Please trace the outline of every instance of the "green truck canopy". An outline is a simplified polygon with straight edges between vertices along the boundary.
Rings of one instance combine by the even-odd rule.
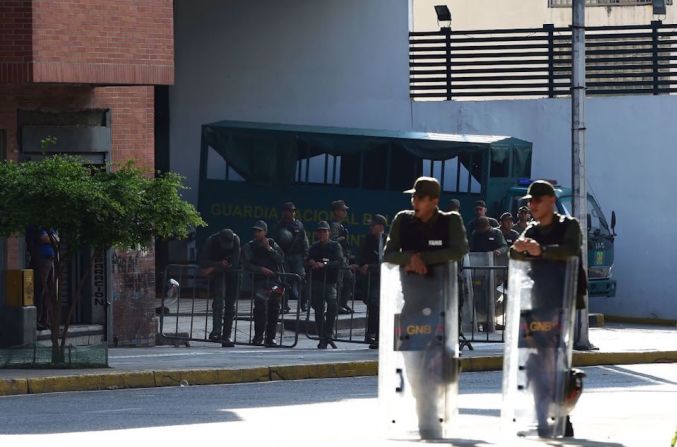
[[[492,162],[501,163],[513,154],[512,174],[523,173],[527,177],[530,172],[532,144],[527,141],[505,136],[463,135],[415,131],[397,131],[315,126],[226,121],[202,125],[202,154],[210,147],[221,155],[231,168],[249,182],[267,184],[287,184],[293,182],[298,160],[321,154],[344,156],[390,147],[394,150],[404,150],[421,159],[434,160],[447,160],[455,157],[462,152],[475,151],[482,152],[489,151]]]

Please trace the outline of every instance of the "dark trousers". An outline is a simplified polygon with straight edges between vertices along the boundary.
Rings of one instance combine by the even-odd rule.
[[[334,326],[338,310],[337,301],[337,285],[332,283],[326,284],[319,281],[312,281],[310,290],[311,294],[311,305],[315,312],[315,321],[318,334],[321,340],[330,340],[333,338]]]
[[[370,270],[366,276],[365,293],[365,299],[367,306],[367,334],[377,340],[379,333],[380,303],[380,272]]]
[[[223,338],[230,338],[235,314],[235,304],[238,292],[238,277],[236,273],[230,272],[226,272],[213,276],[210,280],[210,286],[212,298],[213,323],[212,328],[212,333],[222,335]]]
[[[37,321],[48,325],[51,324],[52,304],[53,296],[55,292],[53,287],[55,271],[54,258],[46,258],[39,256],[34,263],[35,273],[38,279],[33,282],[38,283],[36,298]]]
[[[302,255],[290,255],[285,261],[285,270],[287,273],[291,273],[299,275],[300,281],[290,278],[289,281],[290,289],[289,298],[293,300],[298,300],[300,304],[304,305],[307,301],[307,296],[304,289],[305,275],[304,260]],[[287,306],[286,299],[285,300],[285,307]]]
[[[255,338],[260,338],[265,334],[266,341],[275,340],[278,318],[281,307],[281,296],[270,292],[270,287],[265,285],[256,288],[254,300],[254,334]]]
[[[355,275],[351,270],[347,268],[347,263],[339,270],[338,277],[338,285],[339,289],[338,292],[340,304],[341,308],[342,307],[348,306],[351,301],[353,297],[353,292],[355,281]]]

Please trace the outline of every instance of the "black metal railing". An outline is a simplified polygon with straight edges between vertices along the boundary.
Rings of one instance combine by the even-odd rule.
[[[409,39],[410,69],[410,96],[415,99],[439,100],[510,97],[559,97],[570,95],[572,59],[570,26],[559,28],[546,23],[542,28],[456,31],[446,28],[432,32],[411,32]],[[672,48],[677,41],[677,25],[654,21],[647,25],[586,27],[586,82],[588,95],[667,94],[677,92],[677,48]]]

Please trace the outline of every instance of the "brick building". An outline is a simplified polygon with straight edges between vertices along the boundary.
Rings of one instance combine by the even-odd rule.
[[[156,87],[173,84],[174,75],[173,0],[1,0],[0,5],[0,159],[25,160],[37,156],[36,143],[44,136],[57,134],[56,152],[78,153],[96,163],[119,162],[134,159],[142,168],[155,169],[154,109]],[[109,257],[106,268],[110,277],[106,293],[112,305],[112,336],[118,344],[152,344],[154,340],[154,256],[152,252],[114,253]],[[22,239],[14,238],[0,242],[0,277],[4,277],[4,270],[24,267]],[[81,313],[81,323],[100,323],[103,313],[91,310]],[[0,305],[3,299],[4,287],[0,287]]]

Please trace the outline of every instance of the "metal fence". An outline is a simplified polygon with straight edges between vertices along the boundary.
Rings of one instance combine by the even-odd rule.
[[[555,27],[547,23],[543,28],[457,31],[446,28],[432,32],[411,32],[409,36],[410,71],[410,96],[415,99],[441,100],[482,98],[539,97],[558,97],[570,95],[571,85],[572,55],[571,48],[572,36],[570,27]],[[677,41],[677,25],[654,21],[647,25],[586,27],[586,79],[588,95],[650,94],[668,94],[677,91],[676,55],[673,46]]]
[[[200,342],[221,344],[224,337],[228,337],[236,344],[250,345],[255,344],[255,325],[256,315],[263,322],[265,339],[275,339],[277,346],[290,348],[296,346],[300,329],[301,308],[300,303],[288,301],[293,287],[302,288],[300,275],[288,273],[278,273],[270,279],[244,270],[234,270],[228,273],[233,276],[219,275],[206,275],[204,269],[197,265],[169,264],[164,273],[165,294],[160,298],[157,310],[160,317],[159,327],[160,341],[188,346],[192,342]],[[214,314],[218,307],[223,307],[222,315],[226,315],[229,304],[235,308],[232,329],[229,334],[225,329],[218,330],[219,323],[223,327],[223,318]]]
[[[319,285],[313,288],[313,271],[309,272],[307,280],[307,294],[310,305],[307,310],[305,321],[305,332],[307,337],[313,340],[319,340],[324,324],[328,318],[334,318],[331,340],[347,343],[363,343],[370,344],[376,341],[378,334],[378,330],[380,295],[380,265],[368,265],[366,269],[359,269],[341,268],[335,286],[326,282],[324,278],[318,279]],[[327,287],[336,287],[336,314],[332,315],[332,311],[328,309],[328,305],[334,305],[326,302]],[[341,311],[342,305],[347,305],[350,312]]]
[[[503,342],[504,338],[508,272],[507,257],[497,257],[491,252],[471,252],[465,257],[461,271],[461,314],[461,348],[465,345],[472,349],[471,342]]]
[[[379,329],[380,281],[380,265],[369,265],[365,270],[339,269],[338,278],[327,281],[324,277],[314,279],[312,270],[305,280],[295,274],[281,273],[270,279],[242,270],[232,271],[230,281],[223,275],[206,275],[200,266],[171,264],[166,267],[164,277],[167,292],[158,300],[159,328],[160,342],[189,346],[191,342],[221,343],[221,337],[210,339],[219,319],[223,325],[223,318],[214,315],[219,300],[224,308],[223,316],[227,314],[228,296],[233,296],[234,317],[231,333],[223,332],[237,345],[254,345],[256,312],[263,312],[266,323],[271,316],[278,347],[295,347],[302,332],[311,340],[320,340],[324,324],[331,324],[330,340],[343,343],[360,343],[371,344],[377,341]],[[461,284],[460,290],[461,347],[467,346],[472,350],[472,342],[502,342],[505,323],[505,297],[508,267],[495,262],[493,253],[470,253],[464,260],[460,276]],[[295,288],[301,301],[289,300]],[[308,306],[302,311],[301,304],[305,300]],[[229,294],[229,287],[234,287],[236,292]],[[344,304],[350,311],[340,311]]]

